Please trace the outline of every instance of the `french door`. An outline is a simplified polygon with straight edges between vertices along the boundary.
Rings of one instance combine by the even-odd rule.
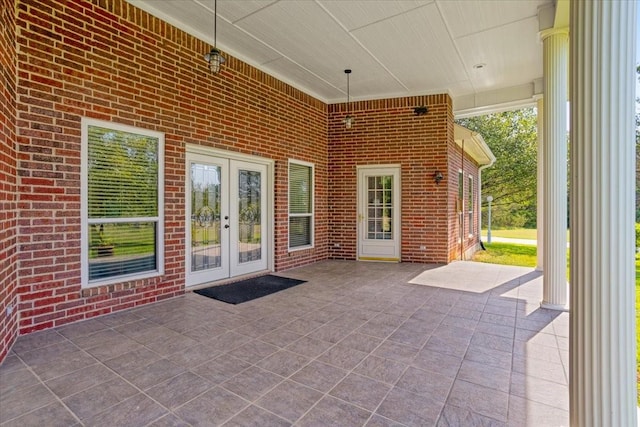
[[[400,261],[400,168],[393,166],[364,166],[358,168],[358,259],[374,261]]]
[[[268,269],[268,237],[269,231],[267,201],[267,166],[263,164],[187,152],[186,219],[186,285],[191,286]]]

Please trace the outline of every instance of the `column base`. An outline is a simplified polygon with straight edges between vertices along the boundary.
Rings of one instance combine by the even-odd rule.
[[[542,301],[540,304],[540,307],[546,309],[565,312],[569,312],[569,306],[567,305],[553,304]]]

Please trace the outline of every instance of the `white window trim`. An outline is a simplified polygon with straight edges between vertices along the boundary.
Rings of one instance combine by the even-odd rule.
[[[294,252],[302,250],[307,250],[315,247],[315,164],[312,163],[294,159],[289,159],[287,166],[287,203],[288,201],[287,210],[287,226],[288,252]],[[295,164],[312,168],[311,169],[311,214],[291,214],[289,203],[290,198],[289,189],[289,173],[291,164]],[[308,245],[291,248],[289,239],[290,237],[289,228],[290,218],[294,217],[311,217],[310,225],[311,237],[310,235],[311,244]]]
[[[160,276],[164,274],[164,144],[165,140],[164,133],[136,127],[106,121],[82,117],[81,122],[81,251],[81,285],[83,289]],[[156,252],[157,269],[152,271],[123,275],[102,280],[89,281],[89,252],[84,249],[88,247],[89,239],[88,198],[88,130],[89,126],[94,126],[158,138],[158,216],[143,219],[157,220],[156,235]],[[128,218],[124,219],[116,219],[112,222],[129,222],[139,220],[141,218]]]

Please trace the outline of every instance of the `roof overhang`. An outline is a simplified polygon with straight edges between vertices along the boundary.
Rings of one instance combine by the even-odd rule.
[[[454,137],[456,144],[462,148],[466,154],[467,154],[481,166],[492,166],[496,159],[481,135],[464,127],[454,123]]]

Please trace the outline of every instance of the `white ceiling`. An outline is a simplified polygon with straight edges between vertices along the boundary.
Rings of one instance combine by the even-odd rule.
[[[327,103],[345,102],[346,98],[346,76],[343,69],[351,68],[350,93],[352,100],[398,97],[448,92],[453,98],[472,100],[488,96],[500,100],[500,91],[531,86],[542,77],[542,46],[538,38],[538,6],[551,4],[554,0],[218,0],[217,47],[224,52],[248,63]],[[214,23],[214,0],[128,0],[133,4],[213,45]],[[480,70],[473,67],[477,64],[484,64]]]

